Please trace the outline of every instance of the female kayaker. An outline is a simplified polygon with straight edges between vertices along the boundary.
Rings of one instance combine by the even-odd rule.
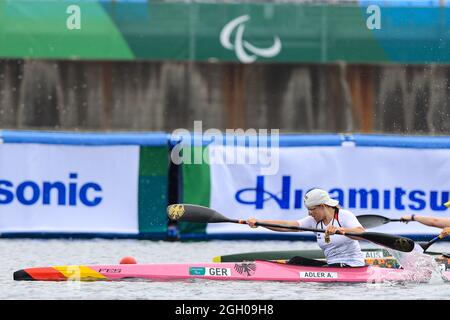
[[[443,238],[449,235],[450,235],[450,219],[448,218],[441,218],[433,217],[421,216],[413,214],[411,215],[406,215],[401,218],[403,222],[407,223],[411,221],[416,221],[422,224],[433,227],[441,228],[443,229],[440,235],[441,238]]]
[[[312,189],[304,196],[304,203],[310,215],[300,220],[293,220],[289,221],[281,220],[258,220],[255,218],[250,218],[246,221],[252,228],[256,228],[255,223],[260,222],[272,223],[309,228],[326,229],[325,234],[321,233],[316,233],[317,241],[318,245],[324,252],[328,266],[339,267],[357,267],[365,265],[364,255],[361,250],[359,243],[356,239],[341,235],[335,234],[338,231],[345,234],[344,232],[361,233],[366,231],[359,222],[352,212],[339,208],[339,202],[330,198],[329,194],[325,190],[319,189]],[[291,232],[296,230],[273,227],[266,228],[276,231]]]

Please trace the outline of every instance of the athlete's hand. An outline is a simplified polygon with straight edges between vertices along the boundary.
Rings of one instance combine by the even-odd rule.
[[[255,225],[257,221],[257,219],[252,217],[247,220],[247,224],[252,228],[256,228],[259,227]]]
[[[450,235],[450,227],[447,227],[443,229],[440,235],[440,238],[444,238],[449,235]]]
[[[333,226],[329,226],[326,228],[325,235],[332,235],[339,231],[339,234],[345,234],[344,228],[340,227]]]
[[[410,222],[411,220],[412,222],[412,218],[411,215],[405,215],[401,217],[401,222],[404,222],[406,224]]]

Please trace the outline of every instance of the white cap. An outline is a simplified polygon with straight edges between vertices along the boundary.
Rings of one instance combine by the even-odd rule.
[[[327,191],[320,189],[313,189],[306,193],[304,197],[304,203],[307,208],[320,205],[323,204],[333,207],[337,206],[340,203],[336,200],[331,199]]]

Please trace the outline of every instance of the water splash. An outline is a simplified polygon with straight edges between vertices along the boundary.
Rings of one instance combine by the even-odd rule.
[[[390,253],[398,262],[404,270],[411,271],[416,279],[422,279],[425,277],[430,276],[430,282],[434,283],[437,281],[442,283],[442,269],[433,256],[424,254],[423,248],[417,244],[415,244],[414,249],[410,252],[407,253],[398,251],[391,249],[387,249]]]

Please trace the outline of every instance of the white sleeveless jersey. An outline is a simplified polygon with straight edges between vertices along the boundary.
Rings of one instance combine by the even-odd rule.
[[[353,266],[365,266],[365,259],[360,247],[359,242],[342,235],[331,235],[329,244],[325,242],[325,233],[316,233],[317,241],[318,245],[324,252],[328,264],[343,263]],[[357,219],[352,212],[340,208],[338,215],[328,224],[338,227],[349,228],[362,227]],[[309,216],[298,221],[300,227],[323,229],[329,227],[322,222],[317,223],[313,217]]]

